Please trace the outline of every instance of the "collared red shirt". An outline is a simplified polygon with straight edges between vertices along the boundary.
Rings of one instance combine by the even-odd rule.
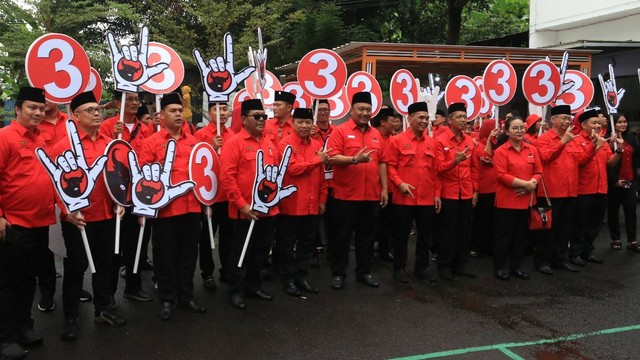
[[[209,144],[213,146],[214,140],[217,135],[217,125],[215,122],[211,122],[206,126],[198,130],[194,136],[200,142],[204,142]],[[233,130],[226,128],[222,123],[221,125],[223,146],[220,148],[220,154],[222,148],[235,134]],[[219,186],[216,196],[214,200],[215,203],[227,201],[226,193],[220,189]]]
[[[315,125],[316,132],[312,139],[316,140],[322,144],[324,149],[329,149],[324,145],[328,145],[327,143],[331,133],[332,133],[335,128],[335,126],[329,123],[327,129],[325,130],[320,129],[318,125]],[[329,188],[333,188],[333,165],[325,165],[323,168],[324,173],[324,177],[327,182]]]
[[[138,155],[141,151],[144,140],[151,136],[153,133],[148,126],[141,122],[134,115],[134,125],[133,130],[129,130],[128,126],[124,123],[122,135],[122,140],[127,141]],[[115,126],[120,120],[119,115],[115,116],[105,120],[100,127],[100,132],[111,139],[117,139],[117,135],[114,132]],[[132,134],[135,135],[132,140]]]
[[[385,160],[390,181],[389,188],[394,188],[393,204],[402,205],[423,206],[421,205],[434,206],[435,197],[440,197],[441,188],[437,173],[437,162],[435,150],[436,142],[425,133],[419,139],[410,128],[403,132],[391,138],[385,152]],[[415,198],[400,193],[398,186],[403,183],[408,183],[416,188],[411,190]]]
[[[246,205],[251,205],[253,196],[253,188],[256,175],[256,156],[259,149],[263,149],[263,165],[278,165],[277,160],[277,149],[270,140],[262,135],[258,141],[254,138],[243,128],[224,145],[221,156],[221,176],[222,190],[226,192],[227,197],[229,201],[229,217],[232,219],[244,219],[238,210]],[[278,214],[277,205],[269,210],[268,216],[273,216]]]
[[[34,133],[30,132],[22,125],[13,119],[10,125],[0,129],[0,213],[10,224],[31,228],[47,226],[55,223],[55,214],[54,205],[55,201],[53,185],[45,168],[37,158],[35,151],[38,147],[46,148],[45,140],[39,135],[37,128]]]
[[[478,168],[475,163],[477,160],[472,156],[456,165],[454,159],[458,151],[462,151],[467,147],[469,148],[467,153],[472,154],[475,144],[472,138],[462,132],[462,137],[459,142],[456,136],[448,127],[445,132],[436,138],[436,152],[438,172],[442,188],[441,193],[441,197],[445,199],[471,199],[474,193],[478,188]]]
[[[198,142],[195,137],[181,130],[180,136],[176,142],[176,148],[171,175],[171,184],[174,186],[184,181],[190,180],[189,171],[189,166],[191,151]],[[163,128],[158,132],[152,135],[143,142],[142,150],[138,155],[140,166],[156,162],[164,164],[166,152],[166,147],[170,139],[174,139],[172,135]],[[158,218],[163,218],[186,214],[187,213],[201,213],[201,206],[192,189],[184,194],[174,199],[167,205],[158,211]]]
[[[478,140],[478,145],[473,149],[472,156],[476,159],[475,165],[478,169],[478,193],[481,194],[495,193],[497,184],[496,174],[493,162],[488,163],[480,159],[484,158],[492,161],[493,155],[488,154],[485,150],[486,144]]]
[[[292,120],[290,116],[284,123],[285,124],[281,125],[279,119],[275,118],[268,119],[265,124],[263,135],[264,136],[273,142],[273,144],[277,146],[280,141],[285,137],[293,133]]]
[[[366,146],[366,152],[373,151],[368,162],[338,166],[334,166],[334,192],[333,196],[337,199],[355,201],[380,201],[381,187],[379,173],[379,164],[384,156],[383,140],[378,130],[367,125],[363,131],[352,118],[336,127],[330,136],[327,148],[332,149],[329,156],[342,155],[350,157],[354,156]]]
[[[46,145],[50,148],[54,146],[59,140],[66,137],[66,123],[68,116],[64,113],[58,110],[57,115],[56,123],[54,124],[45,120],[42,121],[38,127],[39,132],[40,130],[40,135],[44,140]]]
[[[530,195],[518,196],[512,186],[513,181],[517,178],[521,180],[528,181],[532,178],[536,179],[540,185],[537,187],[542,188],[540,173],[542,173],[542,166],[539,154],[535,147],[523,141],[522,141],[520,151],[516,150],[512,145],[510,141],[507,142],[495,150],[493,161],[497,180],[495,207],[506,209],[527,209],[530,201]]]
[[[613,155],[613,154],[608,144],[604,144],[597,152],[584,163],[579,165],[578,170],[578,195],[595,194],[607,194],[608,190],[607,173],[607,162]],[[582,148],[585,153],[589,152],[589,148],[593,148],[592,151],[595,151],[595,146],[592,141],[591,136],[581,132],[579,137],[575,139]]]
[[[87,208],[80,210],[86,222],[95,222],[113,218],[115,216],[114,209],[114,204],[109,194],[104,180],[104,176],[101,174],[96,178],[94,188],[89,198],[90,205]],[[103,155],[108,144],[112,139],[98,132],[95,140],[89,135],[85,133],[78,127],[78,132],[87,164],[90,168],[97,158]],[[57,157],[67,150],[71,150],[71,145],[68,139],[62,139],[52,147],[50,151],[51,158],[55,162]],[[61,215],[63,219],[67,212],[64,204],[59,197],[56,196],[58,206],[61,210]]]
[[[297,191],[288,197],[282,199],[278,205],[279,210],[281,214],[298,216],[309,215],[317,215],[319,203],[326,204],[327,198],[327,183],[324,178],[323,163],[317,153],[322,146],[320,143],[310,138],[307,143],[299,136],[294,133],[282,139],[278,145],[279,151],[279,158],[281,158],[287,145],[291,145],[292,151],[288,168],[283,183],[284,186],[293,185],[297,186]]]

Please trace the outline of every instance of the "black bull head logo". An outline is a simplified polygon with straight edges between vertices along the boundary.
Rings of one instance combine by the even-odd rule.
[[[72,177],[68,177],[66,173],[62,176],[63,184],[63,189],[64,193],[71,197],[80,197],[82,194],[82,189],[81,189],[83,178],[84,180],[84,174],[77,176]]]
[[[136,190],[137,197],[140,201],[148,205],[156,203],[153,201],[154,196],[163,191],[163,184],[161,183],[152,182],[150,186],[148,182],[142,180]]]

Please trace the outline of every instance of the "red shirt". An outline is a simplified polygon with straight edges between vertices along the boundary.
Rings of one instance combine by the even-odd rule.
[[[200,142],[205,142],[213,146],[214,139],[217,135],[217,125],[215,122],[211,122],[206,126],[198,130],[194,136]],[[234,131],[227,128],[221,123],[223,146],[235,135]],[[219,189],[214,200],[215,203],[227,201],[226,193]],[[221,147],[219,150],[223,149]]]
[[[445,133],[449,130],[449,127],[446,125],[441,125],[437,126],[434,126],[432,129],[432,137],[435,139],[439,136]]]
[[[89,197],[89,207],[80,210],[86,222],[95,222],[110,219],[115,216],[114,208],[114,204],[107,190],[102,172],[96,179],[95,187]],[[108,144],[112,139],[98,132],[95,141],[78,127],[78,132],[82,145],[87,165],[91,167],[97,158],[103,155]],[[71,145],[68,139],[62,139],[55,144],[49,153],[53,161],[64,152],[71,149]],[[56,196],[58,206],[61,210],[61,218],[67,213],[64,203]]]
[[[481,160],[482,157],[486,160],[492,160],[493,156],[485,152],[485,148],[486,144],[480,141],[479,141],[477,146],[473,150],[472,155],[476,161],[475,165],[478,169],[478,193],[483,194],[496,193],[497,179],[493,162],[489,163]]]
[[[198,141],[190,134],[181,131],[181,135],[177,141],[176,148],[171,175],[171,184],[176,185],[179,183],[190,179],[189,174],[189,164],[191,151]],[[152,135],[143,142],[142,149],[138,155],[140,165],[156,162],[164,164],[166,152],[166,146],[169,140],[173,138],[165,129],[161,129],[160,131]],[[158,218],[163,218],[191,213],[201,213],[201,206],[194,194],[193,190],[189,190],[188,192],[174,199],[167,205],[158,211]]]
[[[251,205],[253,196],[253,188],[256,175],[256,154],[259,149],[263,149],[263,155],[264,165],[278,165],[277,160],[277,149],[270,140],[263,136],[260,137],[259,141],[254,138],[243,128],[240,132],[231,138],[229,142],[224,145],[221,157],[221,178],[222,188],[226,193],[229,203],[229,217],[232,219],[244,219],[239,212],[239,209],[247,205]],[[278,214],[277,206],[270,209],[268,216],[273,216]]]
[[[582,195],[591,194],[607,194],[608,185],[607,178],[607,162],[613,155],[613,154],[608,144],[604,144],[595,154],[595,156],[589,158],[588,161],[579,166],[578,189],[578,194]],[[585,153],[591,151],[595,151],[595,146],[592,141],[591,136],[581,132],[580,136],[575,139],[582,148]]]
[[[266,121],[263,133],[265,137],[272,141],[274,145],[278,146],[278,144],[283,138],[288,136],[293,133],[292,122],[291,118],[287,119],[285,123],[281,126],[279,119],[275,118],[271,118]]]
[[[533,144],[536,140],[537,142],[538,134],[538,133],[533,134],[526,133],[524,136],[524,141],[530,144]]]
[[[54,124],[45,120],[42,121],[38,127],[40,132],[40,136],[44,139],[46,145],[50,148],[54,146],[59,140],[66,137],[66,121],[68,117],[65,113],[61,112],[58,109],[56,123]]]
[[[46,148],[45,140],[41,137],[37,128],[34,133],[30,132],[22,125],[13,119],[10,125],[0,129],[0,213],[10,224],[31,228],[47,226],[55,223],[54,196],[53,184],[48,173],[37,157],[35,151],[39,147]]]
[[[535,177],[541,189],[542,188],[540,175],[534,175],[542,172],[542,166],[539,154],[535,147],[523,141],[519,152],[512,145],[510,141],[507,142],[495,150],[493,160],[497,181],[495,207],[506,209],[527,209],[530,201],[530,195],[522,196],[518,196],[511,185],[516,178],[527,181]]]
[[[139,154],[142,148],[144,140],[151,136],[153,133],[148,126],[141,122],[134,115],[134,126],[132,131],[124,123],[122,135],[122,140],[127,141],[132,147],[137,154]],[[120,120],[118,115],[105,120],[100,127],[100,132],[111,139],[117,139],[117,135],[113,133],[115,126]],[[132,140],[132,132],[135,135]]]
[[[478,188],[478,169],[473,156],[455,165],[454,160],[457,151],[461,151],[469,147],[468,153],[472,153],[475,144],[472,138],[462,133],[461,141],[457,140],[456,135],[448,127],[445,132],[436,138],[436,151],[438,174],[442,186],[441,197],[445,199],[471,199]]]
[[[435,150],[435,141],[424,133],[419,139],[410,128],[405,131],[391,138],[385,152],[385,158],[387,165],[390,182],[389,188],[394,188],[393,204],[418,206],[433,206],[435,197],[440,197],[440,183],[437,176],[437,162]],[[397,188],[402,183],[408,183],[416,188],[411,190],[415,198],[402,194]]]
[[[315,124],[316,134],[311,138],[319,142],[323,145],[323,148],[327,149],[329,148],[325,146],[327,143],[330,135],[333,131],[335,127],[329,123],[328,129],[324,130],[321,129]],[[333,188],[333,165],[324,165],[324,177],[327,181],[328,187]]]
[[[334,166],[334,197],[337,199],[355,201],[380,201],[381,187],[379,173],[379,161],[384,157],[383,138],[377,130],[367,124],[364,133],[352,118],[344,123],[336,127],[329,139],[327,148],[332,150],[329,154],[330,156],[341,155],[351,157],[355,155],[366,146],[368,151],[375,150],[371,155],[369,162],[339,166]]]
[[[290,215],[318,215],[318,209],[319,203],[326,204],[327,198],[327,183],[324,178],[324,165],[317,153],[322,146],[320,143],[312,139],[307,142],[294,133],[282,139],[278,145],[279,151],[279,157],[281,158],[287,145],[292,145],[292,151],[288,168],[283,183],[284,186],[293,185],[297,186],[297,191],[279,202],[278,207],[281,214]]]
[[[577,138],[564,145],[562,145],[560,136],[552,129],[540,135],[534,145],[538,150],[543,168],[547,188],[548,196],[552,198],[576,197],[578,193],[578,165],[581,163],[586,163],[593,154],[594,147],[590,152],[585,153],[576,140]],[[544,196],[541,187],[538,188],[538,196]]]

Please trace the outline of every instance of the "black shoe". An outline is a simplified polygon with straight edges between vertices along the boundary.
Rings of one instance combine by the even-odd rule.
[[[540,265],[542,266],[537,266],[536,269],[537,271],[546,275],[553,275],[554,273],[550,266],[544,265]]]
[[[301,292],[300,289],[298,289],[294,283],[288,283],[284,285],[284,289],[287,294],[292,296],[297,297],[301,296]]]
[[[63,341],[73,341],[77,339],[79,332],[79,318],[73,318],[71,319],[65,319],[63,328],[63,332],[61,336]]]
[[[377,288],[379,287],[379,283],[375,280],[371,274],[367,274],[362,276],[357,277],[357,281],[358,281],[368,286],[373,288]]]
[[[570,259],[570,262],[575,265],[578,266],[582,267],[586,265],[585,259],[584,261],[580,256],[577,256]]]
[[[473,273],[463,270],[456,270],[452,271],[453,276],[454,275],[468,278],[473,279],[477,278],[477,276]]]
[[[511,275],[512,275],[520,279],[525,280],[529,280],[530,278],[529,274],[519,269],[513,270],[513,269],[510,271]]]
[[[235,293],[231,295],[230,299],[230,303],[233,308],[240,310],[246,310],[247,307],[243,296],[239,293]]]
[[[152,271],[153,269],[153,263],[148,259],[146,259],[140,263],[140,270],[145,271]]]
[[[190,300],[180,301],[178,303],[178,307],[184,309],[188,310],[194,313],[200,313],[198,314],[206,313],[207,309],[204,307],[198,304],[195,299],[188,299]]]
[[[123,294],[123,297],[129,299],[135,300],[143,302],[148,302],[153,300],[153,298],[145,292],[142,290],[135,291],[131,292],[125,290]]]
[[[393,274],[393,280],[399,283],[405,284],[409,283],[409,280],[406,274],[404,269],[396,269]]]
[[[92,300],[93,299],[92,294],[87,291],[83,289],[82,289],[80,297],[80,301],[83,302],[88,302]]]
[[[263,281],[269,281],[273,280],[273,274],[271,270],[269,269],[264,269],[260,271],[260,276]]]
[[[421,280],[425,280],[431,282],[436,282],[437,280],[437,274],[436,274],[432,271],[430,271],[426,269],[421,269],[423,270],[414,270],[413,276]]]
[[[295,283],[298,288],[308,293],[316,294],[319,293],[319,289],[312,286],[311,286],[307,280],[302,280],[304,281],[299,281]]]
[[[310,261],[310,267],[316,269],[320,268],[319,267],[319,258],[317,252],[316,254],[315,252]]]
[[[161,306],[159,312],[159,316],[162,321],[166,321],[170,319],[171,319],[173,312],[173,303],[169,302],[164,301],[166,302],[161,302]]]
[[[9,341],[0,343],[0,359],[5,360],[13,360],[22,359],[26,357],[26,351],[17,344]]]
[[[273,300],[273,296],[264,291],[260,289],[259,289],[254,292],[251,292],[247,293],[247,296],[255,298],[262,300],[268,301],[272,301]]]
[[[114,326],[122,326],[128,322],[121,316],[112,311],[107,310],[103,310],[98,313],[93,319],[95,322],[108,324]]]
[[[339,290],[343,288],[344,286],[344,277],[340,276],[334,276],[331,281],[331,287],[336,290]]]
[[[110,301],[106,308],[108,309],[106,310],[115,310],[117,308],[117,304],[113,295],[112,297],[111,295],[110,300]]]
[[[20,336],[20,343],[23,345],[28,347],[37,345],[42,344],[43,340],[42,336],[38,335],[33,329],[26,329],[21,331]]]
[[[503,281],[508,281],[509,279],[509,274],[505,271],[499,270],[495,270],[494,273],[495,277]]]
[[[440,277],[445,280],[450,281],[454,279],[454,277],[450,269],[440,269],[439,272]]]
[[[602,264],[604,261],[600,259],[593,255],[591,255],[586,258],[586,261],[593,263],[600,264]]]
[[[580,271],[580,268],[576,267],[573,265],[567,262],[558,266],[557,267],[566,271],[576,273]]]
[[[37,306],[38,310],[42,312],[50,312],[54,310],[56,305],[54,301],[52,295],[51,297],[47,296],[43,296],[40,300]]]
[[[217,289],[217,285],[215,279],[212,277],[214,276],[205,276],[203,279],[203,285],[205,289],[210,291],[214,291]]]

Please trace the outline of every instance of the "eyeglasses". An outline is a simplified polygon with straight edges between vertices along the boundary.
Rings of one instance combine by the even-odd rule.
[[[102,111],[104,109],[101,107],[89,107],[89,108],[82,110],[85,112],[90,115],[95,113],[98,112],[98,113]]]
[[[262,119],[263,120],[267,120],[268,118],[269,117],[265,114],[255,114],[251,115],[247,115],[247,117],[253,117],[254,120],[258,121]]]
[[[329,113],[331,111],[328,109],[318,109],[318,113],[323,113],[321,114],[325,113]]]
[[[516,132],[522,132],[526,131],[526,129],[523,125],[522,127],[511,127],[510,130]]]

